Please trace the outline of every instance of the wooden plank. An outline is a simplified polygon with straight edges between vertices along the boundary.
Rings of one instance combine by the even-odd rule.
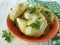
[[[42,45],[49,45],[48,42],[49,41],[44,41],[46,42],[42,42]]]
[[[30,43],[26,41],[22,40],[22,45],[29,45]]]
[[[17,38],[14,38],[10,44],[8,45],[22,45],[22,41]]]

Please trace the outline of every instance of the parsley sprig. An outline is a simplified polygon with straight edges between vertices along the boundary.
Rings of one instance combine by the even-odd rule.
[[[51,14],[49,11],[45,11],[45,13],[46,13],[49,18]]]
[[[36,12],[37,10],[35,7],[31,9],[29,13],[31,14]]]
[[[36,23],[33,23],[29,25],[25,25],[28,27],[29,26],[36,29],[39,29],[41,25],[41,22],[38,20],[36,20]]]
[[[12,33],[5,31],[7,30],[3,30],[2,33],[2,38],[6,38],[4,39],[8,42],[11,42],[14,37],[12,37],[14,36],[10,34]]]
[[[9,9],[12,10],[14,8]]]

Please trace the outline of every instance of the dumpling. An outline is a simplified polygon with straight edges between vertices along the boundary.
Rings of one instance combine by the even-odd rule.
[[[26,25],[27,21],[23,20],[24,19],[17,18],[16,20],[19,28],[22,33],[25,33]]]
[[[41,12],[46,18],[48,23],[53,23],[54,21],[54,14],[48,10],[42,10]]]
[[[11,7],[10,14],[10,18],[12,21],[16,21],[14,20],[23,13],[28,6],[28,4],[26,3],[19,3],[21,4],[16,4],[12,9]]]
[[[28,36],[37,37],[41,36],[44,32],[46,27],[47,27],[47,22],[44,16],[41,13],[39,13],[40,16],[36,16],[36,19],[35,20],[33,18],[31,18],[32,20],[29,19],[28,21],[27,20],[21,19],[20,18],[17,18],[17,23],[20,30],[23,33]],[[37,22],[38,23],[38,25],[32,25],[32,26],[29,26],[30,24],[33,24],[36,23],[36,20],[38,20],[39,22]],[[33,27],[32,26],[36,26],[36,28]],[[34,15],[30,16],[33,17]],[[28,18],[25,17],[26,19],[28,19]],[[39,17],[41,17],[40,19]],[[36,29],[37,27],[38,29]],[[39,26],[39,28],[38,27]],[[43,27],[45,27],[43,28]],[[35,14],[36,15],[36,14]]]
[[[35,20],[42,17],[42,14],[39,12],[41,11],[39,11],[34,7],[29,7],[29,9],[27,9],[24,13],[24,18],[27,20]]]
[[[42,17],[41,16],[41,15],[38,14],[41,12],[35,12],[37,13],[30,14],[29,11],[25,11],[24,16],[25,19],[28,20],[35,20]]]
[[[54,15],[56,14],[53,13],[48,9],[44,7],[40,6],[36,6],[36,9],[37,7],[39,11],[40,9],[40,11],[45,17],[48,23],[53,23],[54,22],[54,18],[55,16]]]
[[[26,32],[26,35],[34,37],[38,37],[44,34],[45,29],[47,26],[47,22],[45,18],[43,17],[41,18],[37,21],[41,21],[38,23],[41,23],[37,25],[40,25],[39,29],[36,29],[36,27],[34,28],[30,26],[26,27],[25,34]],[[29,21],[28,21],[27,25],[33,24],[35,24],[33,23],[37,20],[33,21],[35,20],[31,20]],[[35,25],[33,25],[33,26],[34,26]],[[43,27],[44,27],[44,28],[43,29]]]

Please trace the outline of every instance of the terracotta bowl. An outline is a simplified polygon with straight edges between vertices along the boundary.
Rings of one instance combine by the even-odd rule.
[[[7,21],[7,26],[10,32],[16,37],[23,40],[31,42],[42,42],[47,40],[53,37],[54,37],[58,30],[58,25],[59,25],[57,16],[54,23],[54,24],[51,30],[48,31],[48,33],[38,38],[34,38],[26,36],[20,32],[20,31],[17,26],[15,26],[13,22],[10,20],[9,16],[8,14],[6,21],[7,19],[6,23]]]

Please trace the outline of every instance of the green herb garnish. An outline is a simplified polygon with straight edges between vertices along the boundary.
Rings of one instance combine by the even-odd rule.
[[[40,12],[46,16],[50,17],[51,13],[52,12],[47,11],[49,10],[44,11],[43,8]]]
[[[3,32],[2,35],[3,39],[4,37],[7,42],[12,42],[10,41],[14,38],[12,34],[11,36],[11,33],[6,31],[6,30],[1,31]]]
[[[9,9],[12,10],[14,8]]]
[[[30,14],[35,13],[37,10],[35,7],[31,9]]]
[[[51,14],[49,11],[45,11],[45,13],[46,13],[49,18]]]
[[[41,22],[38,20],[36,20],[36,23],[33,23],[29,25],[26,25],[27,27],[30,26],[33,28],[38,29],[40,28]]]

